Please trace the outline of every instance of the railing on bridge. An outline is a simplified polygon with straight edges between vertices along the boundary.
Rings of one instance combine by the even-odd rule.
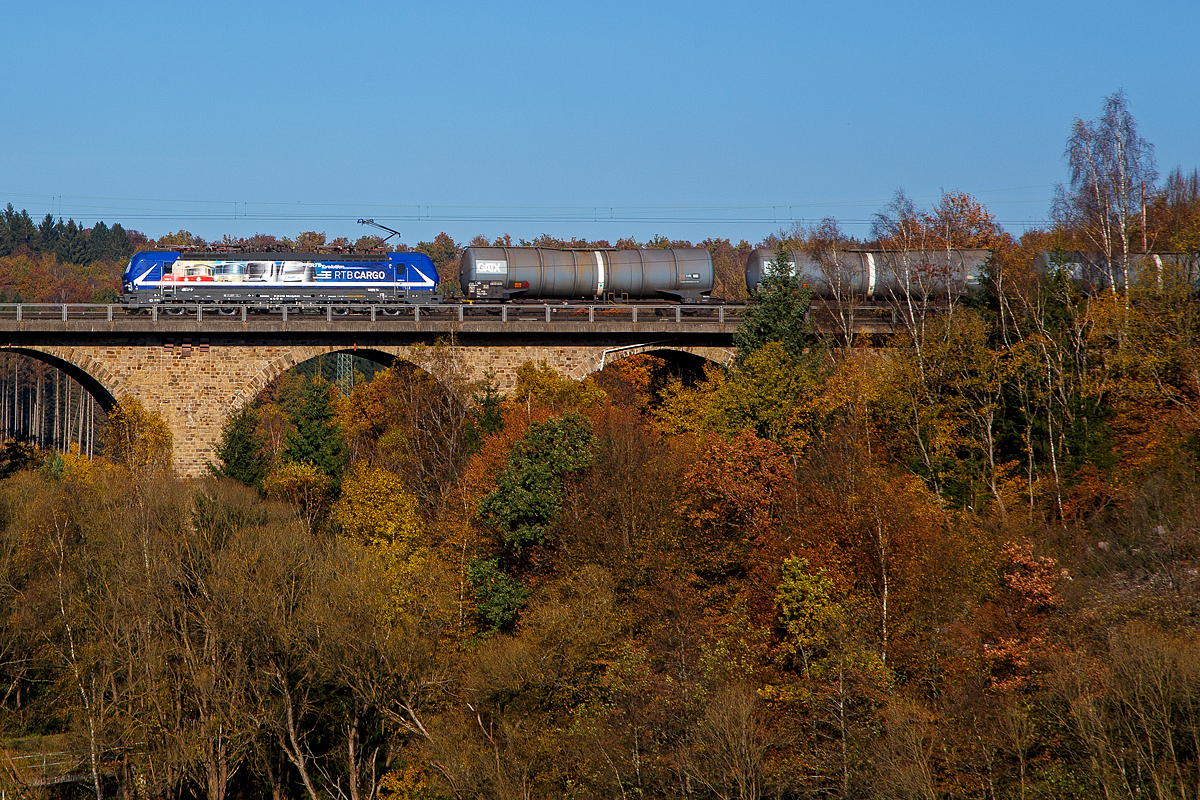
[[[447,304],[433,305],[289,304],[285,305],[207,304],[162,305],[137,309],[115,304],[0,304],[0,321],[32,322],[150,320],[154,322],[193,319],[198,322],[305,319],[323,318],[331,324],[340,320],[363,322],[385,321],[462,323],[470,321],[590,323],[611,322],[639,324],[657,322],[683,325],[690,323],[738,324],[745,310],[741,305],[665,305],[509,304]]]
[[[0,797],[5,797],[13,789],[12,797],[26,797],[33,790],[44,790],[57,785],[72,783],[86,783],[92,780],[93,754],[87,750],[39,749],[44,740],[62,740],[62,735],[11,740],[0,744]],[[144,741],[128,745],[102,748],[95,753],[96,761],[94,765],[103,779],[110,779],[119,774],[122,759],[145,751]]]
[[[61,751],[23,754],[4,753],[4,761],[7,768],[5,777],[15,779],[16,785],[24,787],[45,787],[57,784],[86,780],[89,768],[89,753],[85,751]]]

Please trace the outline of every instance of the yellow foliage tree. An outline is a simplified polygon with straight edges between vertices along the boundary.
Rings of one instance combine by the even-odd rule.
[[[342,494],[332,511],[332,518],[342,526],[344,534],[367,545],[382,559],[387,576],[397,587],[425,560],[426,548],[421,539],[422,532],[416,498],[405,490],[402,479],[390,471],[359,462],[344,482]]]
[[[152,472],[169,469],[172,461],[173,437],[167,425],[159,415],[146,409],[136,398],[125,398],[110,411],[104,449],[106,454],[113,462],[125,467],[135,474],[145,475]]]
[[[379,783],[378,796],[381,800],[423,800],[436,796],[427,783],[425,772],[419,764],[407,763],[402,767],[392,769],[383,775]]]
[[[290,503],[296,507],[298,518],[310,530],[316,520],[327,507],[331,489],[332,479],[310,463],[298,463],[282,460],[263,481],[263,490],[268,497]]]
[[[811,368],[797,363],[779,342],[771,342],[747,356],[738,370],[727,377],[718,367],[708,367],[704,381],[693,387],[686,387],[679,381],[667,387],[662,404],[653,412],[661,430],[671,434],[686,432],[715,432],[728,439],[744,431],[752,431],[760,437],[778,444],[792,457],[801,455],[810,442],[819,418],[821,387]]]
[[[582,412],[600,405],[606,399],[606,393],[590,378],[578,381],[562,377],[543,361],[538,366],[529,360],[518,368],[514,399],[528,403],[534,401],[558,411],[577,411]]]
[[[415,498],[404,490],[402,479],[392,472],[359,462],[344,483],[342,495],[333,510],[333,518],[340,523],[345,533],[375,546],[390,546],[398,544],[414,547],[420,535],[420,526]]]

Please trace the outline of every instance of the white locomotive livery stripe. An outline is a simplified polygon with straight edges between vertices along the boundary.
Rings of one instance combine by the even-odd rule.
[[[418,283],[414,283],[401,280],[401,285],[408,286],[421,286],[427,288],[436,288],[436,281],[432,278],[422,272],[414,264],[412,267],[413,272],[420,276],[422,280]]]
[[[605,279],[605,272],[603,251],[594,251],[597,268],[597,285],[596,294],[599,298],[604,296],[606,280]]]

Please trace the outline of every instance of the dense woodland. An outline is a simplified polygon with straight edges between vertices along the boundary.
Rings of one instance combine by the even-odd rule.
[[[877,215],[870,244],[902,253],[953,246],[991,249],[987,286],[950,304],[894,298],[899,331],[881,347],[846,326],[818,332],[811,327],[813,300],[787,276],[781,252],[739,331],[733,368],[693,364],[666,353],[625,357],[582,383],[526,363],[511,397],[469,380],[451,339],[385,369],[361,368],[345,395],[327,358],[288,373],[228,421],[210,478],[183,482],[170,473],[170,436],[160,419],[131,401],[95,427],[103,456],[42,439],[10,441],[0,463],[0,723],[5,733],[4,791],[27,796],[402,798],[658,797],[1185,798],[1200,796],[1200,176],[1176,170],[1161,182],[1119,94],[1098,120],[1076,122],[1053,227],[1012,237],[969,195],[949,193],[927,210],[900,195]],[[765,244],[804,248],[832,267],[850,240],[831,221],[782,232]],[[1123,288],[1083,285],[1040,253],[1099,252]],[[39,783],[39,754],[53,753],[77,782],[50,788]],[[730,281],[750,248],[708,241]],[[458,257],[458,244],[445,237],[423,245],[443,268]],[[56,253],[27,246],[0,264],[58,262]],[[1144,252],[1183,254],[1151,269]]]

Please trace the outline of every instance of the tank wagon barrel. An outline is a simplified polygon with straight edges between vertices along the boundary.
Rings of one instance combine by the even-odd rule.
[[[704,302],[713,289],[714,273],[711,256],[706,249],[594,249],[584,250],[529,247],[467,247],[462,256],[460,278],[464,295],[471,300],[561,300],[618,298],[634,300],[667,299],[685,302]]]
[[[982,285],[984,265],[991,253],[983,249],[928,250],[899,251],[848,249],[815,256],[805,251],[785,250],[788,260],[787,269],[801,285],[812,290],[818,297],[845,299],[859,297],[868,300],[881,300],[891,296],[910,294],[934,297],[957,296],[972,288]],[[775,257],[775,250],[757,249],[750,254],[746,269],[747,288],[752,293],[757,290]]]
[[[1125,291],[1126,275],[1130,283],[1136,286],[1139,281],[1148,280],[1161,282],[1166,274],[1183,278],[1190,286],[1200,285],[1200,258],[1197,254],[1162,252],[1138,253],[1130,254],[1125,265],[1100,253],[1079,251],[1043,251],[1035,258],[1034,267],[1044,272],[1065,272],[1073,281],[1089,289],[1106,289],[1115,286],[1118,291]]]

